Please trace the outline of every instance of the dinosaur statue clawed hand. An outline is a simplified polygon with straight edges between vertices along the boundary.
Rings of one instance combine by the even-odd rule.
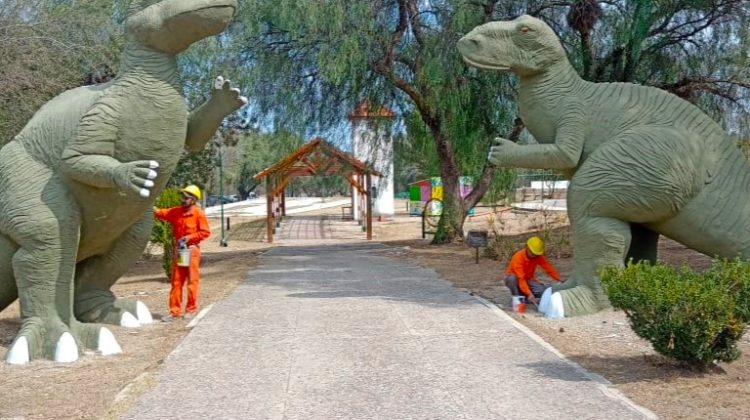
[[[498,138],[489,155],[490,161],[499,166],[558,170],[570,180],[567,203],[571,227],[574,263],[569,280],[546,291],[539,309],[554,317],[593,313],[609,305],[598,278],[598,269],[605,265],[623,265],[625,261],[656,261],[658,237],[663,235],[710,256],[749,258],[750,251],[750,166],[723,129],[694,105],[659,89],[626,83],[593,83],[582,80],[571,66],[557,36],[543,21],[529,16],[522,16],[514,20],[487,23],[477,27],[459,41],[458,48],[467,63],[480,69],[512,72],[519,77],[519,107],[522,119],[539,144],[520,145]]]
[[[211,99],[188,114],[175,56],[200,39],[221,33],[234,16],[237,6],[236,0],[136,0],[130,8],[124,26],[127,41],[117,78],[106,84],[70,89],[45,104],[13,140],[0,149],[0,264],[0,311],[19,298],[23,324],[6,357],[9,363],[24,364],[35,358],[51,358],[62,363],[77,360],[83,347],[111,354],[122,351],[113,335],[101,323],[135,327],[151,321],[151,314],[142,302],[116,298],[109,289],[141,255],[151,234],[153,200],[164,188],[184,148],[201,151],[225,117],[248,102],[229,82],[217,77]]]

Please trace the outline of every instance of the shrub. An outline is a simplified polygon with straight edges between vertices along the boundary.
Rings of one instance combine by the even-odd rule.
[[[630,264],[626,268],[607,267],[602,270],[600,278],[613,306],[624,311],[634,332],[651,343],[656,351],[691,367],[705,369],[717,361],[730,362],[741,356],[737,344],[743,335],[750,320],[750,264],[739,261],[717,260],[704,273],[697,273],[686,267],[676,269],[662,264],[650,265],[646,263]]]
[[[159,244],[163,247],[162,267],[168,279],[171,277],[171,268],[174,249],[172,228],[169,223],[156,219],[152,229],[150,241]],[[154,205],[158,208],[166,208],[181,205],[180,194],[179,190],[174,188],[166,188],[155,201]]]

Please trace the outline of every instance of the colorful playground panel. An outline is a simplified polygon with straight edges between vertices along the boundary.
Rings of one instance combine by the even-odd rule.
[[[409,193],[410,206],[409,207],[411,216],[421,216],[426,203],[432,199],[442,201],[431,201],[429,212],[432,215],[439,216],[442,211],[443,187],[441,177],[432,177],[432,178],[421,180],[410,184]],[[471,192],[473,184],[473,177],[463,176],[459,178],[459,191],[461,198],[465,197]],[[474,208],[469,211],[470,215],[474,213]]]

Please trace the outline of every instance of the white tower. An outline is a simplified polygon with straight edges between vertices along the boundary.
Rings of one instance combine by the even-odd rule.
[[[365,101],[360,104],[349,116],[352,126],[352,151],[355,158],[368,164],[375,170],[381,173],[383,177],[373,177],[373,213],[380,219],[392,218],[394,214],[394,180],[393,157],[393,141],[391,133],[391,124],[395,114],[390,109],[383,107],[372,109],[369,103]],[[353,200],[353,210],[355,219],[359,217],[359,212],[357,200]],[[352,197],[357,196],[353,190]]]

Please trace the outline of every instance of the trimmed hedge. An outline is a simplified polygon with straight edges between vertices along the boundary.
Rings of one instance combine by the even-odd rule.
[[[750,320],[750,263],[739,261],[731,261],[716,259],[704,273],[697,273],[686,267],[676,269],[662,264],[652,265],[647,263],[629,264],[625,268],[605,267],[600,274],[604,289],[614,307],[624,311],[634,332],[651,343],[657,352],[695,368],[704,369],[717,362],[731,362],[741,356],[737,344],[742,337]]]

